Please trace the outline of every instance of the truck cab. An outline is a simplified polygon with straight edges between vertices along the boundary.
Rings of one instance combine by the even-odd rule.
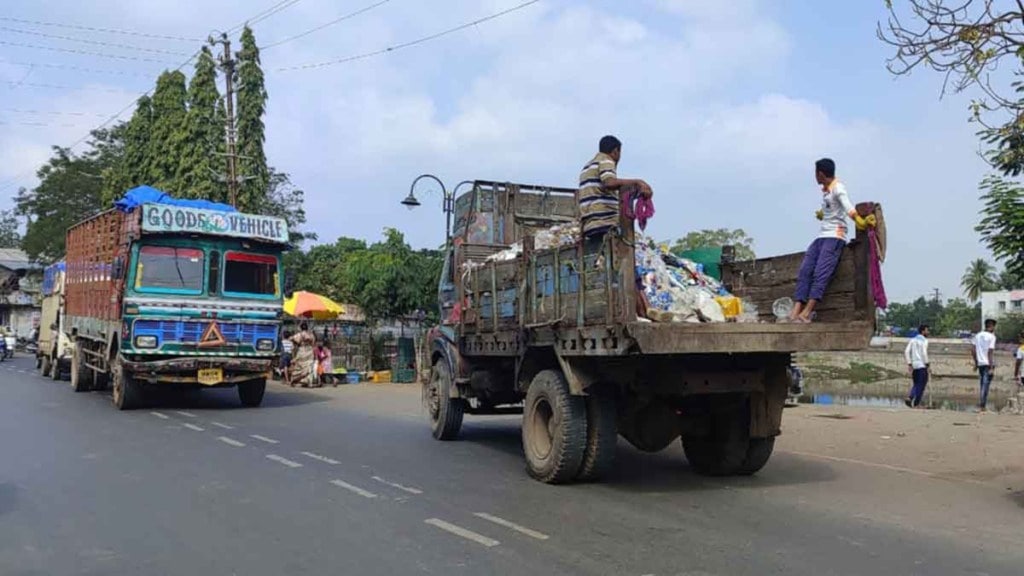
[[[37,366],[43,376],[58,380],[62,379],[69,370],[73,346],[65,330],[65,261],[60,261],[47,267],[44,271],[42,298],[36,356],[37,354]]]

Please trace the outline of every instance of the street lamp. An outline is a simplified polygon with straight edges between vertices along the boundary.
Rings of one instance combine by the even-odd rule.
[[[401,204],[411,210],[421,205],[421,202],[415,197],[415,189],[418,183],[424,179],[430,179],[436,182],[440,186],[443,199],[443,203],[442,207],[446,220],[446,247],[451,240],[451,229],[454,206],[455,193],[465,182],[460,183],[450,194],[441,180],[437,177],[431,174],[422,174],[413,180],[408,196],[400,202]]]

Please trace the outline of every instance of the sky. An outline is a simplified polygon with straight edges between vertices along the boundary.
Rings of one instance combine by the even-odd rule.
[[[970,94],[941,97],[941,76],[924,70],[896,79],[884,67],[891,50],[875,38],[876,23],[886,15],[883,1],[819,2],[808,0],[544,0],[496,19],[421,44],[362,59],[312,68],[297,68],[376,51],[433,34],[521,4],[524,0],[299,0],[253,25],[258,43],[267,46],[376,3],[381,5],[304,37],[262,51],[267,83],[266,150],[269,162],[305,191],[309,228],[327,243],[342,235],[377,240],[386,226],[401,229],[416,248],[443,244],[444,223],[439,192],[425,181],[416,192],[425,205],[412,212],[399,205],[417,174],[434,173],[450,187],[463,180],[481,179],[573,187],[603,134],[616,134],[624,143],[619,176],[645,178],[655,190],[656,215],[647,230],[661,240],[708,228],[744,228],[754,239],[759,257],[800,251],[816,236],[820,193],[814,182],[813,161],[822,156],[834,158],[853,201],[879,201],[885,209],[889,240],[884,276],[890,300],[904,301],[939,290],[943,298],[960,296],[959,278],[971,259],[989,256],[974,230],[979,206],[977,184],[988,169],[978,156],[977,126],[967,122]],[[33,186],[35,169],[47,159],[51,145],[70,146],[107,117],[130,106],[164,68],[176,68],[200,43],[148,36],[203,38],[254,17],[280,0],[50,0],[8,0],[0,17],[128,31],[135,35],[0,20],[0,208],[22,186]],[[38,48],[57,48],[137,58],[111,58]],[[77,43],[53,35],[105,43]]]

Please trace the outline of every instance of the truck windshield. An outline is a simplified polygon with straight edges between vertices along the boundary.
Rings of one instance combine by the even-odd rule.
[[[164,291],[200,294],[202,290],[205,260],[203,251],[198,249],[163,246],[144,246],[140,248],[136,272],[135,287],[141,291]]]
[[[278,282],[278,259],[272,255],[237,252],[227,252],[225,256],[224,277],[224,293],[230,295],[244,295],[275,296],[279,295]]]

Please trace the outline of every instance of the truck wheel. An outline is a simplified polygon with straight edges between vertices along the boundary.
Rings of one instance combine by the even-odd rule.
[[[749,440],[749,444],[745,458],[737,471],[739,475],[753,475],[766,465],[773,451],[775,439],[773,436],[768,438],[753,438]]]
[[[586,430],[586,443],[580,470],[576,478],[581,481],[592,481],[603,477],[611,468],[614,463],[617,443],[617,418],[615,398],[607,389],[593,389],[585,399],[587,429]]]
[[[746,458],[750,444],[749,431],[749,402],[730,403],[728,399],[723,399],[723,404],[712,408],[711,427],[707,436],[684,438],[683,443],[684,452],[692,468],[699,474],[709,476],[726,476],[738,473]]]
[[[571,395],[568,384],[560,371],[546,369],[535,376],[529,387],[523,416],[522,437],[528,472],[533,478],[546,483],[562,483],[570,481],[580,472],[587,440],[586,406],[584,398]]]
[[[63,379],[63,373],[60,360],[56,358],[54,358],[49,361],[51,366],[49,375],[53,381],[59,381]]]
[[[71,383],[72,389],[76,392],[82,392],[90,390],[93,375],[91,369],[84,365],[84,358],[83,345],[80,343],[76,343],[72,352],[71,365]]]
[[[258,407],[261,403],[265,394],[266,384],[266,379],[251,381],[238,384],[238,393],[242,405],[246,407]]]
[[[51,363],[49,356],[43,356],[38,359],[38,365],[37,367],[43,377],[50,377],[52,368]]]
[[[119,410],[129,410],[137,408],[141,406],[143,398],[143,393],[140,383],[131,375],[125,372],[120,366],[115,366],[112,378],[113,383],[112,388],[112,401],[115,407]]]
[[[435,439],[444,441],[455,440],[458,436],[463,422],[466,404],[462,398],[451,398],[451,389],[454,384],[447,362],[443,359],[439,359],[433,366],[430,379],[424,386],[423,399],[431,422],[432,434]]]

